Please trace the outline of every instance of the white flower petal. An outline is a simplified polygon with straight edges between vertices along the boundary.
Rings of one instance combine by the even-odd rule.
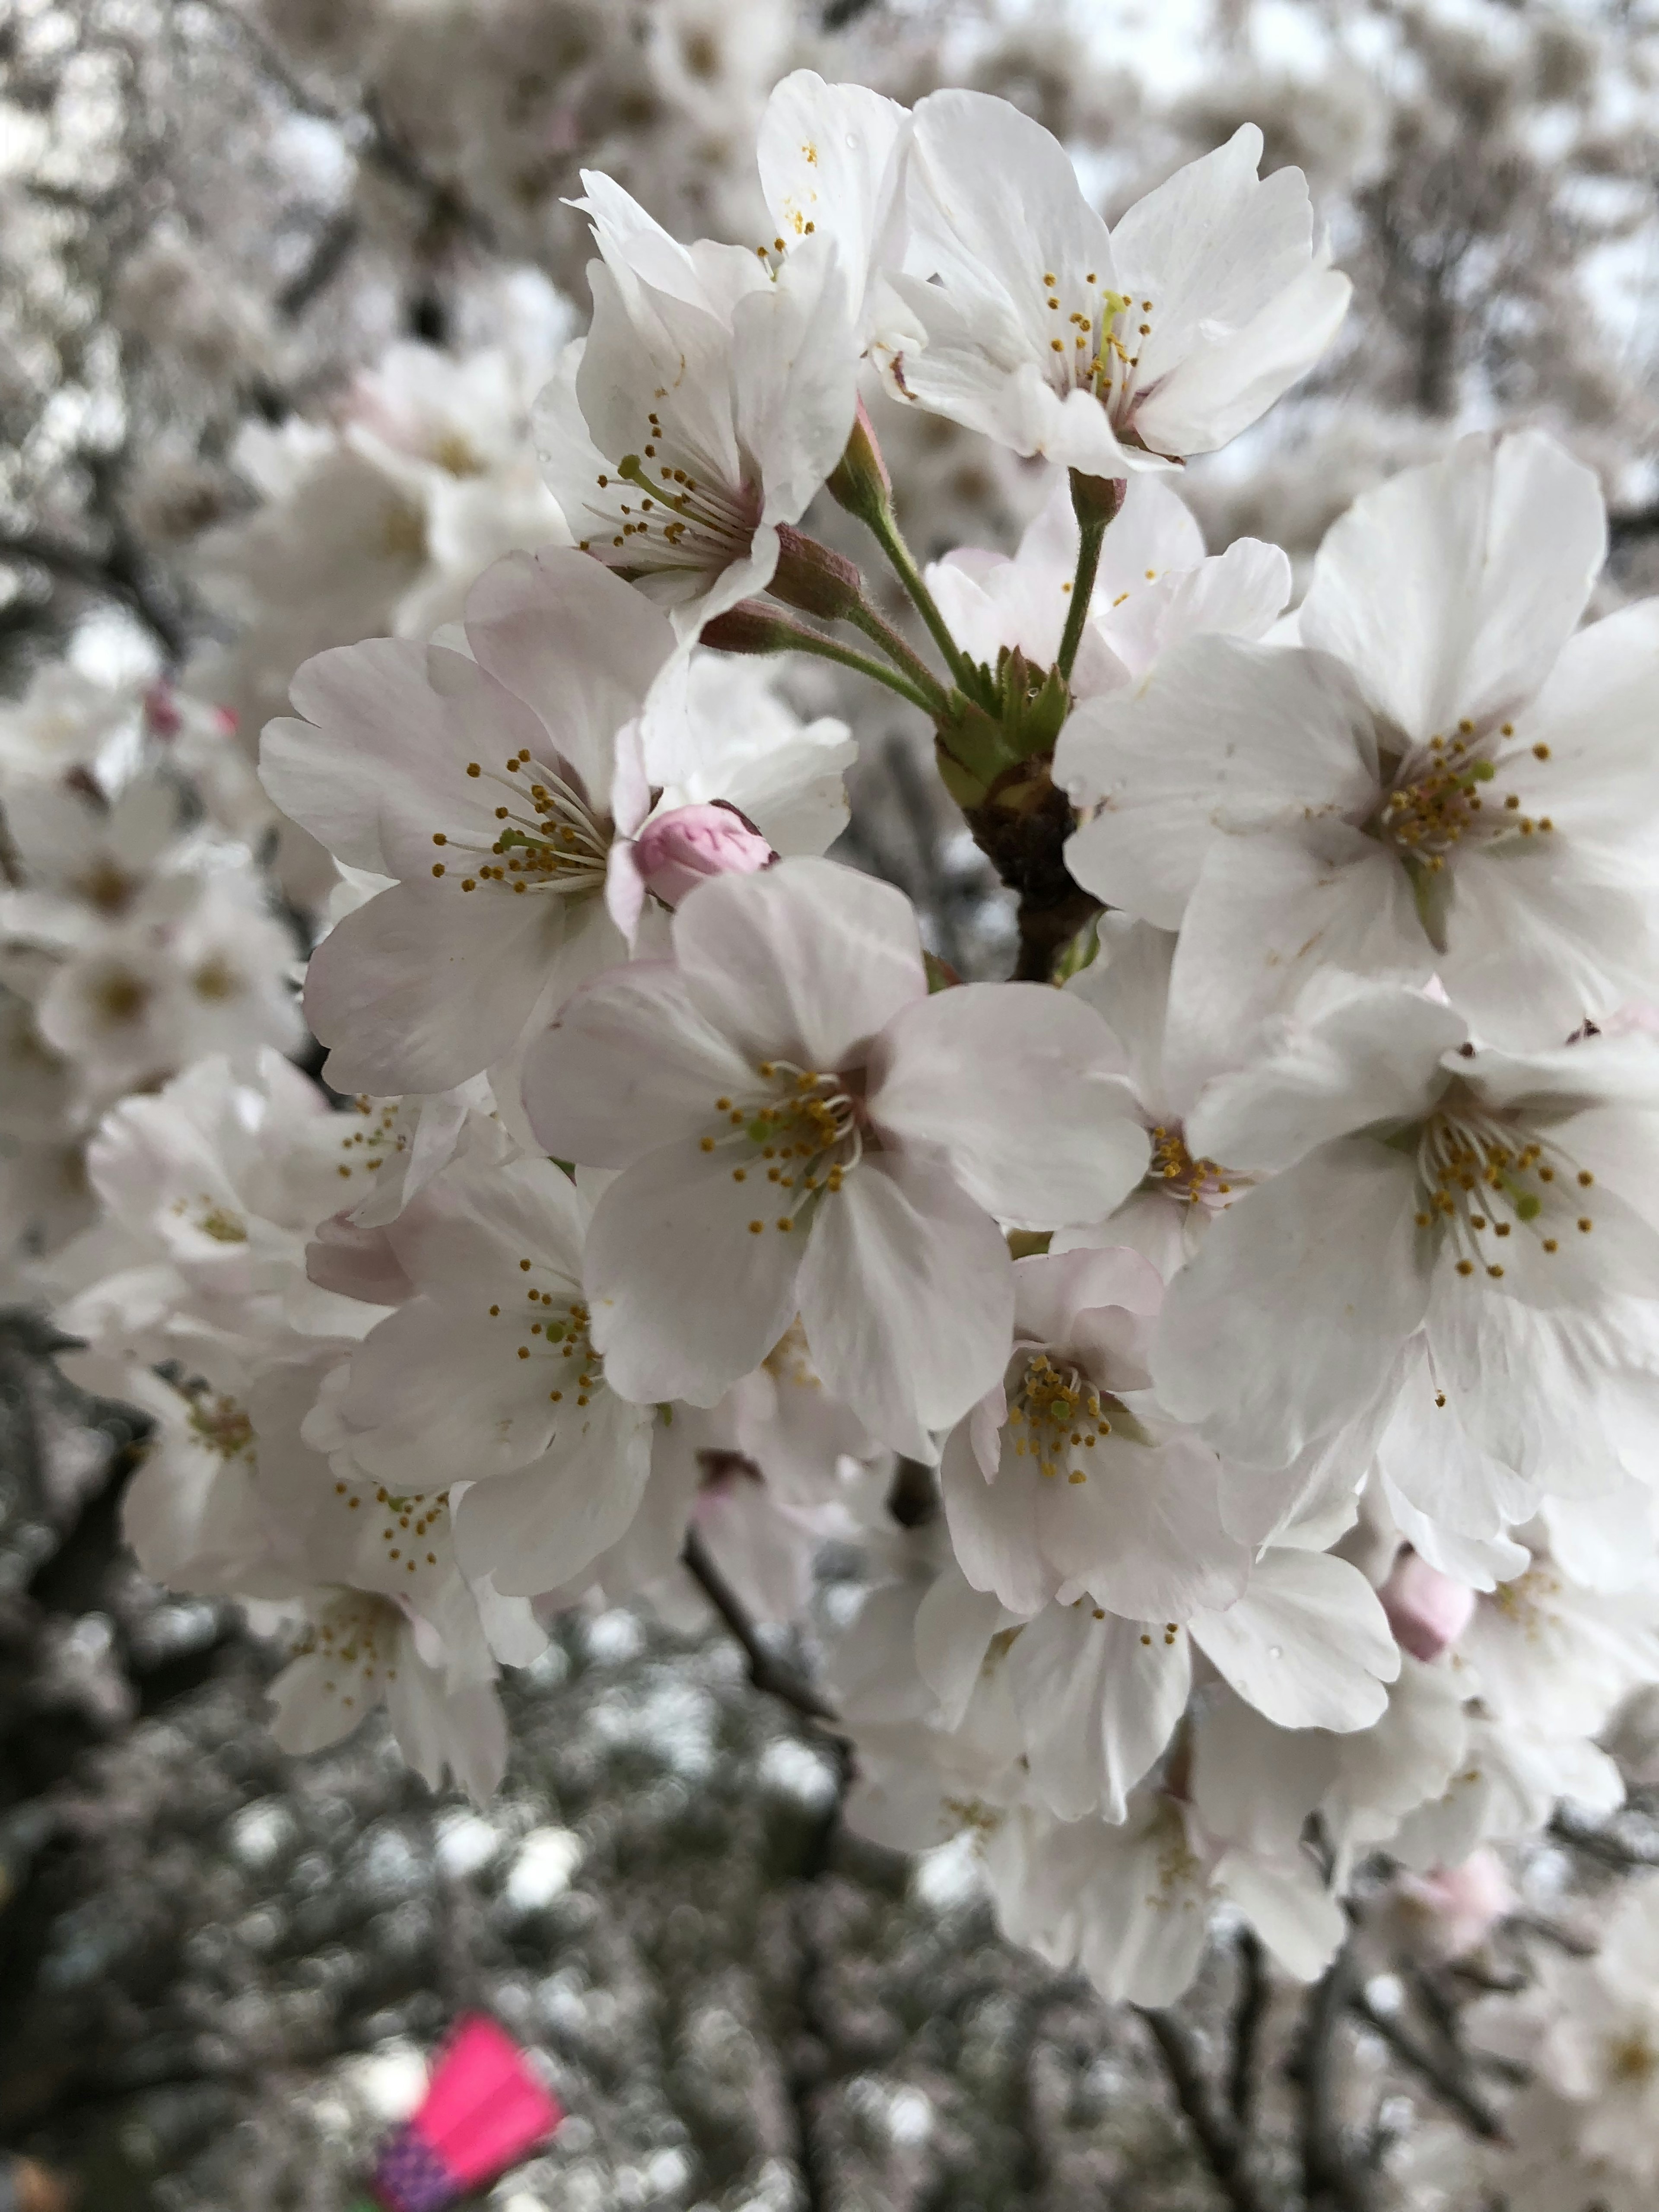
[[[757,874],[709,878],[687,896],[674,916],[674,951],[690,1000],[703,1017],[750,1057],[791,1060],[811,1070],[829,1071],[860,1064],[872,1039],[901,1008],[927,995],[915,912],[899,891],[836,863],[799,856]]]
[[[1376,788],[1372,718],[1346,668],[1328,656],[1221,636],[1198,636],[1163,655],[1139,685],[1082,702],[1067,721],[1056,747],[1054,773],[1078,804],[1098,808],[1067,842],[1066,859],[1074,878],[1104,899],[1164,928],[1177,928],[1209,848],[1224,835],[1334,820],[1341,823],[1370,810]]]
[[[1522,431],[1497,440],[1478,434],[1462,440],[1443,461],[1402,472],[1361,497],[1328,532],[1299,618],[1304,643],[1346,659],[1373,705],[1418,742],[1452,732],[1461,716],[1482,723],[1520,708],[1538,688],[1577,625],[1607,549],[1602,502],[1595,476],[1540,431]]]
[[[884,1034],[872,1062],[869,1112],[883,1135],[941,1161],[981,1205],[1017,1225],[1041,1229],[1102,1217],[1125,1197],[1144,1174],[1150,1149],[1129,1090],[1115,1071],[1120,1058],[1110,1034],[1085,1004],[1039,985],[974,984],[945,990],[911,1007]]]
[[[1399,1674],[1400,1654],[1376,1595],[1358,1570],[1331,1554],[1283,1549],[1268,1553],[1257,1565],[1245,1595],[1224,1612],[1194,1613],[1189,1625],[1194,1640],[1243,1698],[1281,1728],[1324,1728],[1340,1734],[1368,1727],[1387,1710],[1384,1686]]]
[[[728,1159],[690,1140],[652,1151],[623,1171],[600,1198],[589,1230],[585,1277],[592,1312],[591,1335],[605,1358],[605,1380],[620,1395],[642,1403],[683,1398],[707,1407],[760,1363],[786,1330],[797,1309],[796,1281],[809,1241],[805,1224],[786,1232],[775,1227],[775,1209],[754,1194],[755,1185],[735,1185]],[[836,1387],[820,1356],[826,1381]]]
[[[875,1437],[899,1450],[931,1460],[936,1455],[930,1432],[951,1426],[999,1379],[1009,1352],[1013,1311],[1012,1267],[994,1224],[946,1173],[926,1163],[889,1154],[866,1158],[834,1195],[825,1194],[815,1219],[799,1282],[799,1307],[813,1359],[829,1389],[854,1407]],[[795,1244],[799,1231],[775,1243]]]
[[[1170,1285],[1154,1342],[1153,1371],[1160,1399],[1178,1419],[1195,1423],[1225,1453],[1258,1466],[1282,1466],[1373,1401],[1401,1346],[1423,1320],[1429,1280],[1419,1251],[1413,1162],[1368,1139],[1345,1139],[1319,1149],[1288,1171],[1237,1200],[1213,1222],[1197,1254]]]
[[[714,1118],[716,1099],[753,1085],[753,1070],[693,1006],[678,969],[670,962],[639,962],[621,968],[577,994],[526,1055],[523,1079],[526,1107],[539,1141],[551,1156],[598,1167],[621,1167]]]
[[[1190,1650],[1183,1635],[1167,1641],[1163,1629],[1109,1614],[1097,1619],[1086,1602],[1073,1607],[1049,1606],[1020,1632],[1006,1663],[1012,1694],[1025,1733],[1032,1782],[1042,1801],[1063,1820],[1096,1814],[1120,1822],[1126,1815],[1127,1795],[1164,1750],[1186,1704],[1191,1674]]]

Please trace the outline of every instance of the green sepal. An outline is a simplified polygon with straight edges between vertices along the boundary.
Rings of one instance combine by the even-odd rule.
[[[1450,902],[1450,880],[1448,870],[1432,870],[1414,856],[1404,855],[1402,860],[1419,920],[1434,951],[1444,956],[1448,949],[1447,927]]]

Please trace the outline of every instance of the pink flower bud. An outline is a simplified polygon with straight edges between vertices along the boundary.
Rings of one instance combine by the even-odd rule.
[[[170,738],[177,735],[182,725],[183,718],[172,686],[164,680],[158,680],[144,694],[143,705],[150,729],[159,738]]]
[[[766,841],[734,808],[719,802],[681,806],[646,823],[635,848],[637,866],[646,886],[668,906],[675,907],[701,880],[720,874],[756,872],[769,866],[777,857]]]
[[[1403,1551],[1378,1595],[1398,1644],[1413,1656],[1426,1662],[1437,1657],[1454,1644],[1468,1625],[1475,1608],[1475,1594],[1470,1588],[1441,1573],[1414,1551]]]
[[[1419,1918],[1419,1931],[1431,1954],[1443,1959],[1459,1958],[1482,1942],[1498,1921],[1516,1909],[1518,1900],[1504,1867],[1491,1848],[1483,1846],[1457,1867],[1436,1869],[1425,1875],[1404,1875],[1400,1885],[1402,1904]]]

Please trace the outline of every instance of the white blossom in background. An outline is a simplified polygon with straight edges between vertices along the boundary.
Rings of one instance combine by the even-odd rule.
[[[1131,477],[1103,548],[1071,688],[1079,702],[1116,690],[1144,674],[1156,657],[1193,632],[1260,639],[1280,616],[1291,592],[1290,563],[1279,548],[1242,538],[1216,556],[1206,556],[1202,535],[1188,508],[1168,484],[1145,474]],[[1058,477],[1012,558],[970,548],[958,549],[928,568],[927,579],[958,640],[972,657],[994,668],[1001,648],[1018,648],[1034,666],[1048,666],[1057,657],[1078,560],[1079,530],[1066,480]]]
[[[1138,201],[1110,231],[1085,197],[1068,156],[1052,136],[1007,103],[982,94],[951,90],[931,94],[916,107],[907,174],[902,260],[888,271],[896,301],[873,349],[896,396],[951,416],[1024,453],[1036,453],[1089,477],[1112,479],[1218,448],[1253,422],[1323,351],[1346,311],[1351,287],[1316,246],[1305,180],[1292,168],[1258,179],[1263,139],[1253,125]]]
[[[529,406],[552,364],[549,307],[534,286],[520,312],[509,311],[506,343],[457,360],[431,347],[400,343],[358,376],[325,423],[293,416],[277,427],[251,423],[240,436],[234,459],[260,503],[198,541],[195,563],[213,604],[241,626],[232,645],[200,655],[191,685],[234,708],[251,741],[269,715],[282,712],[292,672],[318,651],[378,634],[422,636],[459,615],[468,586],[496,556],[566,539],[559,511],[540,481],[528,428]]]

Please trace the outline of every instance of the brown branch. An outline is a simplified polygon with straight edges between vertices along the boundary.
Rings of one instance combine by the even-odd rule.
[[[1341,2019],[1355,1992],[1358,1960],[1350,1937],[1310,1994],[1304,2019],[1297,2075],[1302,2093],[1301,2145],[1305,2197],[1309,2212],[1373,2212],[1376,2197],[1370,2178],[1353,2153],[1339,2112],[1338,2036]]]
[[[1240,2132],[1248,2132],[1255,2103],[1256,2059],[1261,2029],[1269,2007],[1271,1993],[1261,1943],[1253,1929],[1247,1926],[1241,1930],[1237,1948],[1240,1983],[1232,2018],[1233,2045],[1228,2085],[1230,2106]]]
[[[1064,844],[1078,824],[1066,793],[1053,783],[1042,762],[1027,762],[994,786],[984,804],[964,811],[969,828],[1004,884],[1018,894],[1018,951],[1013,980],[1048,981],[1060,949],[1102,910],[1100,900],[1078,885],[1065,866]],[[1006,797],[1000,787],[1005,781],[1011,787]]]
[[[792,1668],[777,1660],[766,1648],[739,1597],[712,1556],[700,1532],[693,1527],[688,1533],[682,1557],[684,1565],[746,1656],[750,1681],[754,1687],[784,1702],[809,1720],[834,1724],[840,1719],[835,1709]]]
[[[1444,2063],[1390,2015],[1379,2012],[1363,1992],[1357,1990],[1347,1998],[1347,2008],[1382,2039],[1397,2058],[1484,2141],[1503,2143],[1508,2140],[1500,2122],[1463,2077],[1458,2054],[1452,2054],[1452,2063]]]
[[[1247,2141],[1243,2130],[1220,2111],[1203,2069],[1195,2037],[1184,2021],[1173,2010],[1133,2008],[1156,2042],[1180,2108],[1191,2127],[1211,2172],[1233,2212],[1274,2212],[1268,2198],[1259,2191],[1248,2166]]]
[[[190,641],[185,626],[146,575],[135,549],[118,541],[104,555],[50,538],[41,532],[26,532],[0,533],[0,560],[37,567],[87,590],[124,605],[146,625],[173,663],[182,660]]]
[[[1616,1869],[1626,1870],[1659,1866],[1659,1850],[1624,1844],[1609,1829],[1582,1822],[1560,1807],[1552,1820],[1547,1832],[1553,1838],[1585,1854]]]

